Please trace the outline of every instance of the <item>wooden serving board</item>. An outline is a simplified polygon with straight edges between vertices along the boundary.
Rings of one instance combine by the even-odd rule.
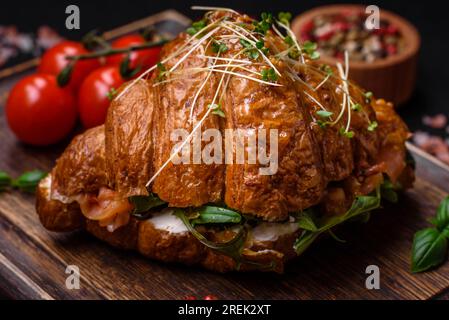
[[[35,196],[14,192],[0,193],[0,296],[18,299],[182,299],[189,295],[200,298],[211,293],[221,299],[443,299],[449,297],[449,263],[434,271],[417,275],[410,274],[409,258],[413,235],[418,230],[428,225],[426,221],[434,212],[439,202],[449,191],[449,168],[434,158],[409,145],[417,161],[417,177],[415,188],[402,195],[397,205],[389,205],[375,213],[367,224],[352,224],[339,231],[339,236],[347,240],[345,244],[329,239],[314,244],[309,251],[288,266],[285,274],[247,273],[218,274],[194,268],[156,262],[144,258],[135,253],[122,251],[110,247],[84,232],[57,234],[46,231],[39,222],[34,208]],[[12,84],[24,74],[14,74],[0,81],[0,168],[16,177],[24,171],[34,169],[49,170],[68,142],[49,148],[34,148],[20,144],[14,137],[7,127],[4,114],[4,106],[7,93]],[[368,265],[377,265],[380,269],[381,281],[379,290],[369,290],[365,288],[365,270]],[[65,271],[68,265],[79,266],[81,277],[81,288],[77,290],[68,290],[65,284],[67,275]]]

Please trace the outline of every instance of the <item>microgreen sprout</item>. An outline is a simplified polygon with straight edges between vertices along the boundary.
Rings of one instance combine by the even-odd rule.
[[[289,12],[279,12],[278,15],[278,20],[282,23],[286,25],[289,25],[292,18],[292,14]]]
[[[378,127],[378,123],[376,121],[372,121],[368,126],[367,130],[371,132],[372,132]]]
[[[214,40],[211,45],[212,51],[215,53],[224,53],[229,50],[225,43]]]
[[[270,69],[263,69],[261,72],[261,74],[262,80],[267,81],[273,82],[277,81],[278,77],[274,69],[272,68],[268,68]]]
[[[271,13],[269,13],[263,12],[261,15],[261,20],[259,21],[254,21],[253,23],[255,27],[254,26],[254,31],[263,35],[266,35],[267,32],[271,27],[273,23],[273,17]]]
[[[304,52],[313,60],[319,59],[320,55],[318,51],[316,51],[317,49],[317,44],[313,42],[309,41],[307,41],[303,43],[302,50]]]
[[[333,115],[333,113],[329,111],[324,110],[320,110],[315,113],[320,117],[324,119],[327,119]]]
[[[269,53],[269,49],[265,47],[265,45],[264,40],[261,39],[256,42],[256,48],[262,51],[265,55]]]
[[[358,103],[354,103],[356,104],[352,104],[351,108],[353,111],[357,111],[357,112],[362,110],[362,106]]]
[[[157,81],[159,81],[163,80],[165,76],[166,70],[165,66],[160,62],[158,62],[157,65],[158,74],[157,77]]]
[[[339,132],[341,135],[350,139],[354,137],[354,132],[352,131],[346,131],[344,127],[341,127],[339,131]]]
[[[317,120],[316,124],[317,123],[318,124],[320,128],[324,129],[328,124],[328,122],[321,120]]]
[[[199,32],[201,30],[206,27],[207,24],[205,20],[204,19],[192,23],[191,27],[187,28],[186,32],[190,35],[192,36]]]
[[[109,101],[112,101],[117,94],[117,91],[113,86],[106,95]]]
[[[244,39],[241,39],[239,40],[241,45],[245,48],[248,49],[252,49],[253,47],[250,42]]]
[[[325,72],[328,75],[333,75],[333,70],[329,65],[325,64],[324,64],[320,66],[320,70]]]
[[[284,42],[290,46],[293,46],[294,45],[294,41],[292,37],[289,35],[288,35],[284,37]]]
[[[259,52],[256,47],[255,47],[248,41],[244,39],[240,39],[240,44],[247,50],[245,51],[248,57],[254,60],[258,59],[259,57]]]
[[[305,53],[313,60],[319,59],[320,55],[317,49],[317,44],[313,42],[309,41],[304,42],[301,49],[299,51],[299,47],[289,32],[284,38],[285,43],[291,47],[288,54],[290,58],[295,59],[295,60],[301,55],[301,51]],[[291,14],[287,13],[282,13],[283,15],[280,14],[279,18],[279,22],[281,26],[287,30],[287,32],[290,31],[289,27],[289,19],[291,18]]]
[[[331,76],[331,74],[327,74],[325,78],[314,88],[314,91],[318,90],[321,87],[328,81]]]
[[[320,53],[317,51],[312,52],[309,56],[311,58],[309,59],[316,60],[320,58]]]
[[[370,103],[373,96],[373,93],[369,91],[365,93],[364,94],[364,95],[366,103]]]
[[[241,38],[249,42],[255,46],[255,41],[259,41],[258,40],[254,34],[250,31],[243,28],[234,23],[227,22],[223,22],[222,27],[231,31],[235,34],[239,36]],[[279,77],[282,77],[281,73],[280,73],[267,56],[260,50],[256,48],[257,51],[262,55],[262,59],[271,67],[274,69]],[[247,36],[243,35],[246,34]],[[242,34],[243,31],[244,34]]]
[[[297,49],[292,47],[291,50],[289,50],[288,56],[292,59],[296,60],[300,57],[300,53]]]
[[[212,114],[217,115],[223,118],[225,118],[225,114],[223,110],[221,109],[221,105],[219,104],[209,104],[209,108],[212,109]]]
[[[284,42],[288,45],[290,46],[289,53],[288,51],[288,56],[292,59],[296,60],[300,56],[300,52],[298,50],[295,46],[295,43],[293,39],[290,35],[288,35],[284,37]]]

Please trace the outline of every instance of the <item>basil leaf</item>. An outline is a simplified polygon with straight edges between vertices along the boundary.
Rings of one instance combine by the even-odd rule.
[[[298,219],[298,224],[301,229],[309,231],[317,231],[317,229],[318,229],[309,213],[311,211],[307,210],[300,213],[297,219]]]
[[[192,225],[205,224],[210,224],[231,223],[241,223],[241,216],[238,212],[228,209],[220,207],[214,206],[202,206],[198,211],[199,216],[191,221]]]
[[[448,241],[447,237],[449,232],[441,232],[434,228],[427,228],[416,233],[414,237],[412,252],[412,272],[416,273],[428,270],[441,264],[445,259],[448,246]]]
[[[318,219],[316,224],[318,228],[317,230],[304,230],[295,242],[294,247],[295,250],[298,255],[302,254],[319,235],[346,221],[354,218],[378,208],[380,205],[380,191],[379,187],[376,191],[375,195],[365,196],[360,196],[356,198],[348,211],[344,214],[340,216],[329,216]]]
[[[238,271],[243,263],[255,266],[262,270],[266,270],[267,271],[275,269],[276,265],[272,262],[265,264],[259,263],[245,259],[242,254],[247,237],[248,234],[246,226],[241,225],[236,235],[229,241],[225,243],[216,243],[209,240],[194,228],[189,219],[186,215],[184,210],[176,208],[174,213],[177,217],[181,219],[191,234],[199,241],[204,245],[209,248],[232,258],[236,263],[236,268]]]
[[[46,177],[47,173],[39,170],[32,170],[34,171],[30,171],[23,174],[18,178],[11,183],[12,185],[13,186],[25,192],[34,193],[37,186],[42,179]]]
[[[0,171],[0,191],[2,191],[4,190],[11,185],[12,178],[11,180],[11,178],[6,172]]]
[[[318,231],[323,232],[329,230],[337,225],[349,220],[378,208],[380,205],[380,192],[378,189],[375,196],[362,196],[356,197],[351,206],[349,210],[344,214],[340,216],[323,217],[319,223],[320,227]]]
[[[316,239],[321,233],[319,232],[312,232],[305,230],[294,243],[294,249],[297,255],[301,255]]]
[[[133,196],[128,198],[128,201],[134,206],[133,215],[148,212],[150,209],[164,205],[167,202],[165,202],[155,195],[153,194],[148,195],[150,196]]]
[[[396,193],[394,184],[389,180],[385,180],[385,181],[381,186],[381,197],[392,203],[397,203],[398,199],[398,194]]]
[[[194,228],[187,216],[185,214],[184,210],[177,208],[174,212],[176,216],[182,220],[187,228],[193,236],[198,239],[201,243],[210,248],[218,251],[222,253],[235,259],[236,261],[240,259],[244,244],[246,240],[247,233],[245,228],[242,226],[235,237],[229,241],[225,243],[215,243],[209,240]]]
[[[449,196],[448,196],[444,199],[443,199],[438,208],[437,211],[436,218],[432,219],[432,223],[436,226],[439,231],[441,231],[444,229],[449,227]]]

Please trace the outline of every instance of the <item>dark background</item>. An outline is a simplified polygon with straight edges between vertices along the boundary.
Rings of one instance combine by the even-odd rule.
[[[189,10],[191,5],[227,6],[254,16],[265,10],[275,13],[281,11],[289,11],[296,14],[313,7],[325,4],[338,3],[342,1],[294,0],[252,1],[188,1],[155,0],[139,1],[111,1],[87,0],[57,1],[43,0],[39,1],[3,0],[0,6],[0,25],[16,24],[22,32],[34,32],[39,25],[46,24],[52,27],[65,37],[73,39],[78,39],[84,34],[93,29],[107,30],[166,9],[173,8],[194,19],[199,17],[201,13]],[[375,4],[382,8],[390,10],[405,17],[416,26],[422,36],[422,46],[419,64],[418,82],[415,94],[411,101],[399,110],[402,115],[413,130],[419,129],[421,125],[421,118],[423,114],[449,113],[449,105],[446,97],[449,93],[449,64],[448,60],[449,46],[448,32],[449,28],[449,9],[445,9],[445,2],[432,0],[416,1],[392,0],[388,1],[343,1],[347,3],[354,3]],[[75,4],[80,7],[81,15],[81,31],[75,31],[65,30],[65,7],[70,4]],[[437,133],[448,135],[442,131]]]

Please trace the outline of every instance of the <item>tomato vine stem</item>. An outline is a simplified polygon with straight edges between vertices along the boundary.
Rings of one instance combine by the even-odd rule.
[[[168,42],[170,40],[164,39],[161,40],[140,45],[135,45],[125,48],[114,49],[110,48],[111,49],[105,49],[90,53],[86,54],[76,55],[67,55],[65,59],[74,61],[91,59],[109,56],[118,54],[129,53],[135,51],[142,50],[155,47],[160,46]]]

